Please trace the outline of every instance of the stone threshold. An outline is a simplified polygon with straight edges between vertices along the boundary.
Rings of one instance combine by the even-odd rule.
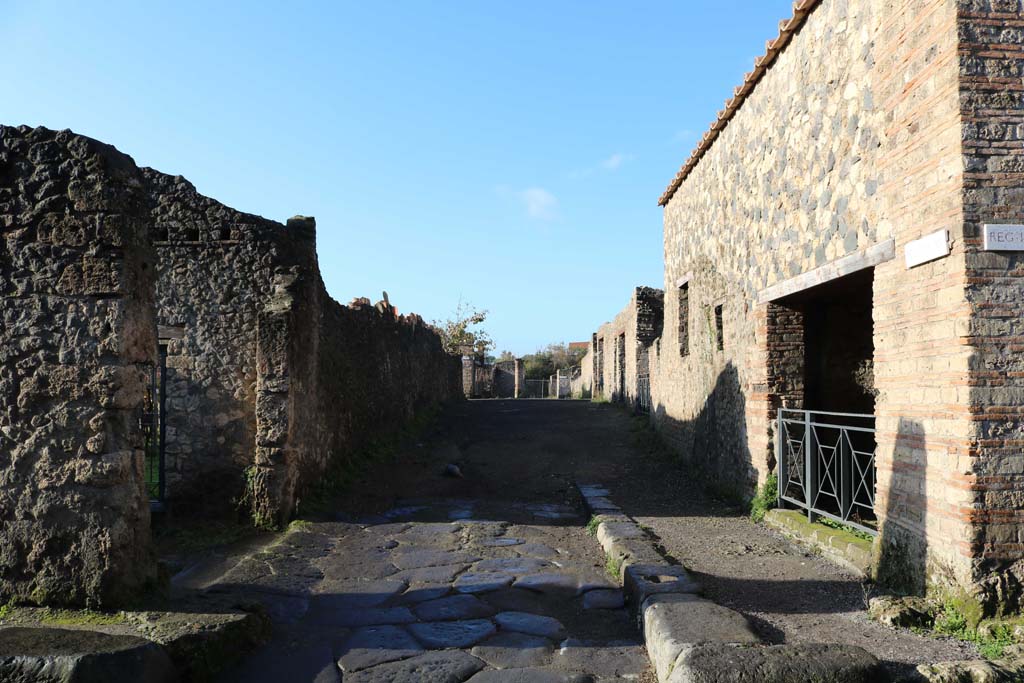
[[[864,578],[872,578],[872,541],[859,537],[847,531],[808,521],[806,514],[800,511],[775,508],[765,514],[764,521],[766,525],[778,531],[791,540],[822,555],[831,561],[851,571]]]
[[[700,596],[701,588],[684,567],[667,561],[657,549],[650,535],[610,500],[608,490],[599,484],[576,484],[587,511],[596,522],[596,535],[609,560],[608,567],[616,569],[629,605],[635,615],[659,683],[688,683],[692,681],[711,683],[737,683],[755,681],[762,683],[804,683],[817,680],[841,683],[870,683],[885,680],[885,673],[875,657],[859,647],[833,644],[769,645],[760,639],[742,614]]]

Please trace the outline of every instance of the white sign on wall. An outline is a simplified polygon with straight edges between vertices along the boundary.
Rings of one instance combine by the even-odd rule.
[[[905,244],[905,251],[906,266],[908,269],[926,262],[947,256],[950,252],[948,232],[945,228]]]
[[[983,229],[983,249],[987,251],[1024,251],[1024,225],[1014,225],[984,224]]]

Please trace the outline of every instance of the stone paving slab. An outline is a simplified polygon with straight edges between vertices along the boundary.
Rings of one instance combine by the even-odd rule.
[[[582,516],[571,507],[559,504],[426,500],[402,503],[383,515],[345,522],[336,536],[315,522],[252,560],[245,573],[234,572],[235,583],[249,580],[262,590],[268,582],[276,584],[275,567],[295,569],[298,575],[284,582],[289,588],[274,640],[263,652],[237,671],[230,680],[263,681],[289,680],[280,664],[268,664],[269,653],[293,665],[310,680],[463,682],[470,679],[488,681],[603,681],[639,673],[633,665],[615,667],[612,662],[646,661],[641,642],[622,645],[623,636],[634,637],[620,588],[602,575],[596,559],[581,560],[564,551],[567,533],[578,535],[578,543],[587,544]],[[610,629],[607,640],[596,637],[606,625]]]

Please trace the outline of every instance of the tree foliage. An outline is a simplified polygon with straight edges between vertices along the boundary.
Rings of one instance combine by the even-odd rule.
[[[442,340],[442,344],[448,353],[463,355],[472,355],[483,357],[494,347],[494,343],[487,332],[481,326],[485,321],[489,311],[477,309],[467,302],[460,300],[452,317],[446,320],[435,320],[432,324]]]
[[[554,374],[559,370],[563,370],[579,365],[581,360],[586,353],[586,349],[570,349],[566,343],[550,344],[534,353],[524,356],[525,370],[525,376],[529,379],[544,379]]]

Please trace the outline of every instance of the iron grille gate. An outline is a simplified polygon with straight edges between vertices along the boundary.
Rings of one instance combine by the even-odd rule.
[[[637,412],[646,414],[650,413],[651,406],[650,383],[650,379],[648,375],[640,375],[637,379],[637,395],[635,408]]]
[[[876,447],[873,415],[779,409],[775,455],[779,468],[779,499],[805,509],[811,522],[818,515],[843,523],[873,535],[877,533],[874,510],[876,477],[875,456]]]
[[[165,389],[167,345],[161,344],[159,348],[158,361],[151,369],[150,384],[147,388],[144,398],[143,413],[140,421],[144,440],[144,450],[145,456],[144,469],[145,487],[150,500],[151,508],[158,510],[162,509],[165,493],[165,454],[164,449],[166,428],[165,423],[166,393]]]

